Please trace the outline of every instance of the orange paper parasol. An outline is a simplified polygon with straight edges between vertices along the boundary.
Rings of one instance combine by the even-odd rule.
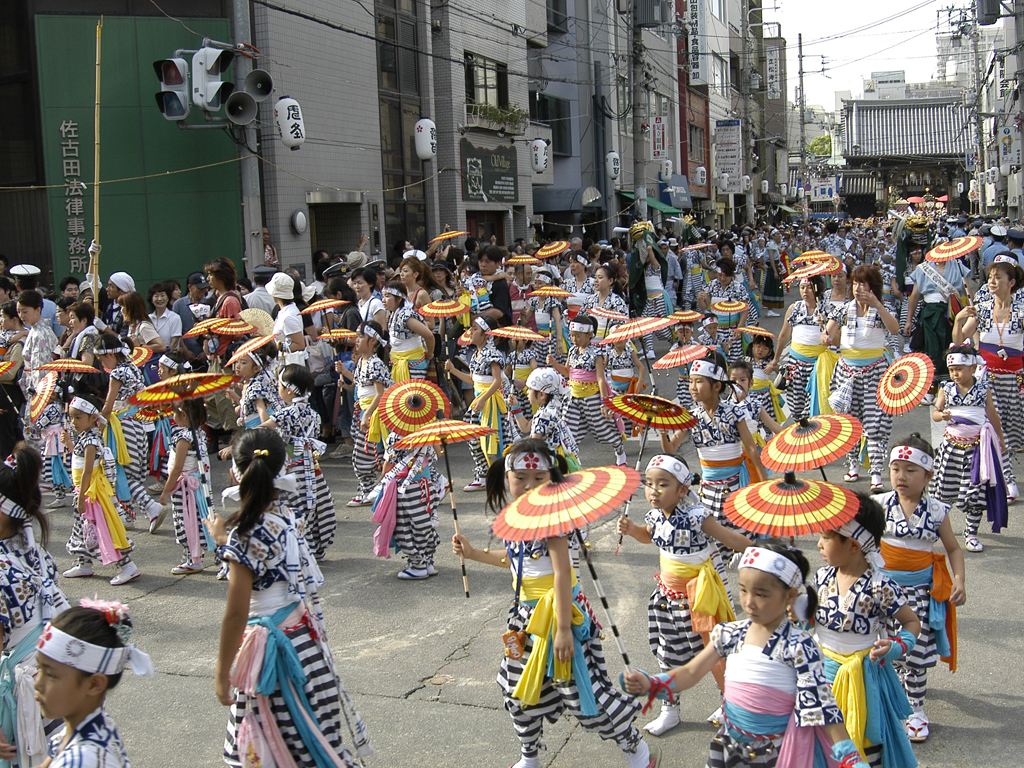
[[[235,362],[273,342],[276,338],[272,335],[266,335],[251,339],[239,346],[231,357],[227,362],[226,366],[232,366]]]
[[[585,313],[591,316],[615,322],[624,322],[629,319],[628,315],[617,312],[600,307],[594,307],[587,310]]]
[[[741,488],[727,497],[724,506],[724,514],[729,521],[750,533],[783,537],[833,531],[856,516],[860,505],[858,497],[850,490],[825,482],[799,479],[790,471],[784,478],[761,482]]]
[[[536,341],[544,341],[545,337],[535,331],[523,326],[503,326],[487,332],[487,335],[491,336],[504,338],[512,340],[519,340],[531,342]]]
[[[506,265],[518,266],[531,265],[538,265],[542,263],[541,260],[531,256],[523,255],[508,257],[505,261]]]
[[[886,370],[878,384],[877,393],[879,405],[887,414],[898,415],[911,410],[919,404],[931,386],[934,373],[934,365],[929,357],[922,353],[911,353],[901,357]]]
[[[567,298],[573,295],[572,293],[563,289],[553,286],[545,286],[527,294],[530,297],[563,298]]]
[[[679,249],[681,253],[682,252],[688,252],[698,250],[703,250],[718,247],[713,243],[698,243],[685,246]]]
[[[456,342],[458,346],[463,347],[470,346],[472,343],[471,337],[471,333],[469,329],[466,329],[458,338]]]
[[[778,472],[800,471],[822,467],[847,454],[856,447],[860,440],[863,432],[861,423],[854,417],[843,414],[829,414],[803,418],[784,429],[770,439],[761,452],[761,462],[766,469]]]
[[[702,319],[704,315],[702,313],[692,310],[678,310],[669,315],[669,317],[678,323],[690,323],[698,321]]]
[[[139,408],[132,417],[136,420],[145,423],[152,423],[161,418],[170,417],[173,412],[170,408],[153,407]]]
[[[227,388],[237,380],[233,375],[221,373],[187,373],[170,377],[145,388],[129,398],[131,404],[139,406],[147,406],[168,405],[183,400],[204,397]]]
[[[976,236],[964,236],[938,244],[924,255],[928,261],[940,263],[959,258],[979,249],[983,243],[983,238]]]
[[[248,335],[256,332],[255,326],[240,318],[233,319],[229,318],[223,318],[224,322],[211,326],[210,331],[214,334],[224,336],[239,336]]]
[[[695,425],[696,420],[689,411],[677,403],[658,396],[639,394],[626,394],[609,397],[604,401],[608,408],[633,422],[660,430],[673,430],[688,429]]]
[[[59,373],[80,373],[84,374],[95,373],[99,373],[98,369],[79,360],[71,358],[62,358],[38,366],[35,370],[44,371],[55,371]]]
[[[134,348],[129,356],[129,361],[137,367],[141,367],[151,360],[153,354],[153,350],[147,347],[139,346]]]
[[[466,313],[470,310],[466,305],[458,301],[446,299],[431,302],[419,308],[418,313],[425,317],[436,318],[446,318],[455,317]]]
[[[745,310],[750,306],[747,302],[739,300],[725,300],[716,302],[711,305],[712,310],[718,313],[725,314],[739,314]]]
[[[738,326],[735,330],[739,332],[755,336],[762,336],[774,339],[775,335],[765,328],[758,326]]]
[[[183,334],[183,338],[195,338],[212,332],[212,328],[230,321],[230,318],[212,317],[196,322],[191,329]]]
[[[462,237],[468,236],[468,232],[459,230],[448,230],[437,235],[429,242],[432,244]]]
[[[809,250],[791,259],[789,263],[793,265],[800,264],[808,264],[817,261],[827,260],[829,258],[833,256],[825,251],[817,250]]]
[[[323,299],[308,305],[305,309],[301,310],[300,314],[307,315],[344,306],[350,302],[338,299]]]
[[[707,355],[709,348],[704,345],[698,344],[691,344],[675,348],[653,363],[653,368],[661,370],[675,368],[683,366],[703,358]]]
[[[618,326],[598,343],[610,344],[638,337],[670,327],[677,322],[670,317],[640,317],[626,322]]]
[[[783,282],[790,283],[806,278],[821,276],[834,275],[843,270],[843,264],[836,258],[831,256],[826,260],[818,260],[800,265],[799,267],[783,278]]]
[[[567,251],[571,247],[569,242],[565,240],[557,240],[549,243],[539,248],[534,254],[535,258],[541,259],[545,259],[557,256]]]
[[[382,395],[378,409],[383,423],[391,431],[404,436],[416,431],[437,419],[439,412],[443,412],[443,418],[449,418],[451,409],[450,403],[437,385],[425,380],[412,380],[391,385]]]
[[[30,419],[34,421],[38,420],[49,402],[56,387],[59,374],[55,372],[48,372],[37,385],[36,392],[31,399],[30,403],[29,412]]]
[[[13,367],[18,363],[15,361],[2,361],[0,364],[0,376],[6,373]]]
[[[347,341],[353,340],[358,336],[358,332],[345,328],[335,328],[331,329],[323,329],[320,335],[320,339],[330,342]]]

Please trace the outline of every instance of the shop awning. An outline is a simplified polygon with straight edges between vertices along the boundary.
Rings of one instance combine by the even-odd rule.
[[[647,201],[648,207],[667,215],[674,216],[680,215],[682,211],[655,198],[648,196]],[[618,193],[627,200],[632,200],[636,197],[633,192],[618,189]]]
[[[778,206],[779,210],[789,214],[798,214],[801,212],[789,206],[783,204]]]

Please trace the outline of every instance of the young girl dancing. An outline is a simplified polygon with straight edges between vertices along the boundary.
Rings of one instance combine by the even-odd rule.
[[[277,344],[273,340],[253,351],[246,353],[239,350],[228,360],[228,364],[243,383],[241,395],[237,400],[238,426],[246,429],[250,429],[270,423],[275,412],[283,406],[271,369],[271,363],[278,356]],[[220,450],[219,457],[223,460],[229,459],[232,447],[228,446]]]
[[[575,716],[583,728],[619,745],[630,768],[657,768],[659,755],[650,749],[633,723],[640,706],[621,695],[608,676],[599,634],[599,626],[577,581],[571,553],[580,546],[575,535],[522,543],[507,541],[505,553],[478,549],[463,535],[453,535],[452,544],[455,555],[512,571],[516,599],[510,611],[503,641],[506,649],[497,680],[521,746],[521,757],[512,768],[539,768],[544,720],[555,723],[566,710]],[[555,456],[541,439],[525,439],[513,444],[503,460],[492,465],[487,476],[488,505],[496,512],[509,500],[549,481],[559,481],[562,476]]]
[[[635,695],[648,694],[648,706],[656,698],[673,703],[680,692],[690,689],[726,658],[723,721],[709,747],[707,768],[810,768],[825,765],[829,755],[842,768],[868,768],[847,735],[843,719],[825,675],[821,653],[810,635],[787,617],[792,609],[804,622],[815,607],[814,593],[807,593],[807,614],[801,609],[809,565],[802,553],[773,545],[746,548],[741,559],[739,572],[741,603],[749,618],[717,625],[711,632],[709,644],[687,665],[652,677],[639,670],[624,675],[625,690]]]
[[[689,491],[693,476],[685,462],[677,456],[662,454],[652,457],[646,468],[644,477],[645,497],[652,507],[645,517],[643,525],[634,524],[627,516],[620,517],[617,530],[645,544],[653,543],[659,548],[660,564],[657,584],[648,601],[648,643],[663,672],[687,663],[703,650],[715,624],[736,619],[724,584],[713,564],[713,538],[739,552],[751,545],[750,539],[716,521]],[[680,723],[679,702],[662,702],[660,715],[643,729],[658,737]],[[721,689],[722,681],[719,668],[716,679]]]
[[[352,463],[358,486],[358,493],[347,503],[348,507],[368,506],[373,502],[369,496],[377,481],[385,431],[378,412],[380,398],[387,387],[392,384],[385,357],[386,340],[380,327],[376,322],[368,321],[360,326],[355,348],[357,361],[353,376],[356,389],[353,419],[353,444]]]
[[[1007,524],[1007,483],[1002,469],[1011,465],[1002,459],[1006,454],[1000,419],[994,403],[989,376],[979,379],[975,376],[980,359],[974,348],[968,344],[951,347],[946,356],[950,379],[940,385],[932,411],[932,420],[947,424],[936,457],[935,468],[928,490],[931,497],[947,505],[956,504],[967,517],[964,532],[966,551],[981,552],[985,548],[977,536],[983,511],[987,508],[995,533]]]
[[[929,737],[929,721],[924,711],[928,668],[935,666],[940,656],[955,672],[957,660],[956,607],[966,603],[965,568],[964,555],[958,544],[948,517],[949,506],[924,494],[933,475],[934,460],[931,446],[915,432],[892,448],[890,459],[890,480],[894,490],[876,497],[885,512],[885,532],[880,547],[887,574],[902,587],[923,628],[913,649],[896,666],[913,711],[905,724],[911,741],[922,742]],[[932,551],[935,543],[941,540],[943,553]],[[952,579],[947,568],[947,558],[952,570]]]
[[[524,435],[544,440],[551,451],[565,460],[570,472],[580,468],[579,448],[573,435],[562,419],[561,412],[562,379],[553,368],[537,368],[532,371],[526,382],[527,399],[533,412],[533,418],[528,420],[520,417],[520,430]]]
[[[123,521],[115,505],[115,494],[106,473],[107,459],[99,428],[102,417],[98,403],[86,395],[75,395],[69,403],[68,412],[73,432],[72,477],[75,487],[73,527],[66,547],[68,553],[77,558],[76,564],[61,574],[66,578],[90,577],[94,574],[92,564],[97,557],[104,565],[115,563],[119,571],[109,580],[112,585],[123,585],[137,578],[141,573],[129,555],[134,546],[127,537]]]
[[[370,752],[364,723],[355,711],[334,670],[331,654],[309,600],[316,587],[301,564],[299,538],[291,513],[281,506],[278,485],[285,485],[280,478],[286,459],[286,447],[276,430],[254,429],[241,432],[232,445],[233,472],[239,479],[240,511],[226,523],[232,527],[221,550],[229,565],[228,592],[215,671],[215,690],[220,703],[231,706],[224,752],[227,765],[242,766],[244,756],[254,754],[277,765],[318,766],[356,766],[356,760],[343,742],[343,720],[358,755]],[[215,516],[211,521],[211,531],[218,542],[224,537],[225,520]],[[280,670],[276,675],[265,674],[265,667]],[[267,677],[273,677],[273,686],[266,685]]]
[[[52,492],[54,498],[47,506],[50,510],[66,507],[66,496],[69,491],[73,491],[73,484],[65,462],[67,428],[65,410],[61,401],[59,387],[55,387],[47,404],[38,418],[31,425],[31,431],[39,433],[43,459],[41,480],[43,488]]]
[[[884,514],[876,501],[859,493],[860,507],[855,519],[832,531],[820,534],[817,547],[826,564],[816,572],[815,584],[818,606],[814,616],[816,638],[825,658],[825,672],[844,716],[850,737],[863,756],[876,768],[914,768],[917,764],[903,724],[911,710],[892,663],[907,656],[916,644],[921,624],[900,587],[883,572],[879,546],[885,526]]]
[[[75,768],[100,765],[104,768],[129,768],[130,764],[125,747],[116,725],[103,709],[107,693],[118,685],[125,669],[130,668],[136,676],[151,676],[155,671],[149,656],[131,643],[133,627],[127,606],[120,603],[95,600],[82,600],[80,606],[66,609],[46,625],[37,647],[38,673],[36,681],[36,698],[45,717],[63,720],[63,726],[50,739],[48,768]]]
[[[162,482],[173,447],[171,440],[172,425],[171,414],[168,410],[159,409],[159,414],[152,423],[153,429],[149,457],[149,474],[155,478],[154,484],[150,485],[150,490],[162,490],[164,483]],[[159,357],[157,365],[157,376],[160,381],[179,375],[192,372],[192,366],[181,354],[165,353]]]
[[[5,742],[10,748],[6,751],[0,746],[0,763],[24,768],[39,765],[47,754],[46,731],[53,730],[57,723],[43,720],[33,689],[37,668],[35,651],[45,623],[70,605],[63,593],[56,585],[57,569],[55,562],[45,548],[48,536],[48,520],[41,510],[41,498],[39,486],[40,460],[38,453],[23,442],[16,445],[8,464],[0,464],[0,614],[0,745]],[[42,540],[37,543],[32,524],[38,524]]]

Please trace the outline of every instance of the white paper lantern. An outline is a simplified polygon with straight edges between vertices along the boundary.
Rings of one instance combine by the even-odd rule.
[[[762,180],[761,185],[761,190],[762,194],[768,194],[770,186],[768,180]]]
[[[958,194],[962,195],[964,192],[964,186],[963,182],[958,182],[957,186],[957,190]]]
[[[720,173],[719,182],[720,190],[724,191],[728,189],[729,183],[730,174],[726,172]]]
[[[745,190],[750,190],[752,185],[752,181],[750,175],[744,175],[742,178],[742,188]]]
[[[780,184],[780,191],[782,196],[785,197],[788,195],[788,184],[784,183]]]
[[[414,130],[414,141],[416,154],[419,160],[424,161],[435,159],[437,146],[436,139],[436,127],[434,122],[428,118],[422,118],[415,123]]]
[[[669,181],[672,175],[673,169],[673,164],[671,159],[664,159],[661,161],[660,174],[661,181]]]
[[[305,128],[300,106],[297,101],[289,96],[285,96],[278,100],[274,108],[274,115],[280,137],[285,146],[292,150],[298,150],[305,141]]]
[[[606,156],[606,173],[609,178],[613,180],[617,179],[619,177],[621,170],[621,160],[618,152],[614,151],[609,151]]]
[[[536,173],[542,173],[548,169],[548,142],[543,139],[538,138],[531,142],[531,161],[533,169]]]
[[[696,168],[695,176],[696,178],[696,183],[699,185],[703,185],[707,183],[707,172],[705,167],[701,166]]]

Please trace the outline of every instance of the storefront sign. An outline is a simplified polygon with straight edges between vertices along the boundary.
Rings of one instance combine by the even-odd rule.
[[[708,61],[709,51],[705,35],[706,33],[705,0],[687,0],[686,10],[687,52],[689,79],[689,85],[708,85]]]
[[[476,147],[467,140],[462,138],[461,143],[462,169],[462,194],[465,201],[518,203],[518,168],[515,147],[503,147],[492,149]]]
[[[666,118],[659,115],[653,118],[652,125],[651,139],[652,159],[657,160],[668,157],[667,144],[667,133]]]
[[[85,233],[84,189],[81,180],[81,161],[79,157],[80,146],[78,122],[65,118],[59,123],[58,130],[60,141],[62,178],[64,185],[64,215],[66,238],[63,249],[69,260],[70,270],[75,273],[85,272],[88,260]]]
[[[743,190],[743,178],[742,131],[741,120],[715,120],[715,172],[717,176],[715,183],[716,187],[724,193],[742,194]],[[723,186],[721,180],[724,174],[728,174],[728,183]]]
[[[778,45],[766,46],[766,82],[767,98],[770,100],[778,100],[782,98],[781,63],[780,48]]]

